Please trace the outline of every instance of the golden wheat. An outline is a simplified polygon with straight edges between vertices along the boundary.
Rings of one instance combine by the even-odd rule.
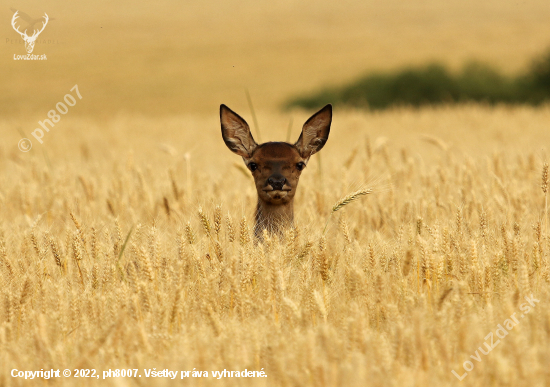
[[[252,182],[233,166],[216,129],[206,138],[220,147],[192,155],[200,169],[188,173],[185,152],[173,156],[149,147],[157,132],[129,144],[120,139],[130,137],[139,120],[107,122],[103,134],[114,148],[107,156],[101,147],[89,146],[85,157],[80,157],[81,149],[57,138],[42,149],[47,153],[66,154],[72,162],[60,160],[50,166],[32,152],[25,156],[15,149],[0,150],[0,165],[14,165],[3,170],[0,198],[3,213],[0,236],[0,385],[23,385],[23,380],[11,377],[11,370],[92,369],[138,369],[142,377],[103,381],[68,378],[56,381],[65,385],[172,385],[168,380],[145,378],[144,368],[209,371],[209,378],[177,380],[184,385],[285,386],[455,385],[458,381],[451,371],[465,373],[468,385],[548,385],[549,355],[550,240],[543,216],[547,192],[541,191],[541,166],[538,162],[539,143],[550,143],[550,109],[467,106],[419,110],[399,109],[384,113],[342,112],[320,164],[313,158],[303,176],[296,198],[296,226],[281,239],[265,235],[262,243],[252,244],[251,219],[256,198]],[[514,313],[520,322],[485,356],[485,338]],[[421,140],[419,134],[441,122],[463,132],[459,138],[442,129],[428,134],[454,146],[444,149]],[[263,370],[268,378],[212,378],[212,371]],[[349,193],[345,189],[359,181],[370,181],[391,178],[391,189],[382,191],[377,184]],[[74,120],[76,127],[90,127],[75,139],[93,144],[93,124]],[[539,300],[527,315],[519,308],[531,295]],[[341,216],[327,232],[323,230],[328,217],[338,211]],[[534,128],[529,138],[519,136],[526,121]],[[349,142],[359,142],[348,166]],[[186,151],[186,134],[173,145]],[[154,125],[170,127],[176,123],[168,119]],[[464,362],[473,361],[474,370],[464,371]],[[278,119],[259,113],[260,122]],[[207,118],[196,125],[216,126]],[[473,139],[481,136],[481,147]]]

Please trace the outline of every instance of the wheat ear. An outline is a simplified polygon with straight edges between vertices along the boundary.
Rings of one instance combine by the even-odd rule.
[[[350,194],[346,196],[334,204],[334,205],[328,218],[323,231],[323,235],[325,233],[329,222],[334,212],[338,211],[338,210],[356,200],[362,196],[370,194],[374,191],[370,189],[361,189]]]

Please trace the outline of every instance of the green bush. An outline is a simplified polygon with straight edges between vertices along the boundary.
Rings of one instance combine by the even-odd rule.
[[[532,97],[536,103],[550,98],[550,49],[543,55],[534,61],[529,72],[526,77],[528,83],[532,84],[534,91]]]
[[[419,106],[428,104],[455,103],[475,101],[493,104],[498,103],[523,103],[538,104],[550,98],[550,52],[535,60],[527,73],[512,77],[505,76],[489,66],[475,62],[466,65],[459,74],[452,74],[441,65],[433,64],[418,68],[409,68],[392,73],[375,73],[367,75],[342,87],[327,88],[308,96],[293,98],[287,103],[286,108],[295,106],[312,109],[328,103],[375,109],[382,109],[395,105]]]

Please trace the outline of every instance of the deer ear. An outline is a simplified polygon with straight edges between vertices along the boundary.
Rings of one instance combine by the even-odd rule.
[[[332,105],[328,104],[308,119],[304,125],[300,136],[298,140],[295,144],[303,158],[308,158],[315,153],[321,150],[327,141],[329,136],[332,117]]]
[[[257,146],[257,144],[253,138],[248,125],[245,120],[226,106],[222,104],[220,107],[220,117],[223,140],[229,149],[235,153],[245,158],[250,158],[254,150]]]

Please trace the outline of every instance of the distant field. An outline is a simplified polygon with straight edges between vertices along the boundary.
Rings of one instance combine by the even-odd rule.
[[[473,59],[488,63],[507,73],[522,70],[531,58],[550,45],[550,6],[546,0],[520,2],[491,0],[482,2],[470,0],[430,1],[369,1],[321,2],[203,1],[196,3],[169,1],[158,2],[111,2],[103,1],[68,6],[59,0],[46,3],[29,2],[17,6],[35,18],[46,12],[53,18],[40,37],[54,40],[53,44],[37,45],[35,52],[48,54],[48,62],[28,63],[13,60],[13,54],[24,53],[24,45],[12,43],[19,37],[9,24],[12,14],[7,6],[0,10],[0,34],[3,38],[0,50],[0,72],[3,76],[0,85],[0,115],[39,118],[54,105],[67,88],[77,83],[86,91],[87,103],[81,111],[94,115],[110,114],[121,110],[154,114],[191,112],[212,114],[220,103],[230,103],[239,108],[247,107],[243,89],[248,88],[258,108],[264,110],[276,109],[290,96],[314,90],[326,85],[338,85],[368,71],[385,70],[437,61],[456,69]]]

